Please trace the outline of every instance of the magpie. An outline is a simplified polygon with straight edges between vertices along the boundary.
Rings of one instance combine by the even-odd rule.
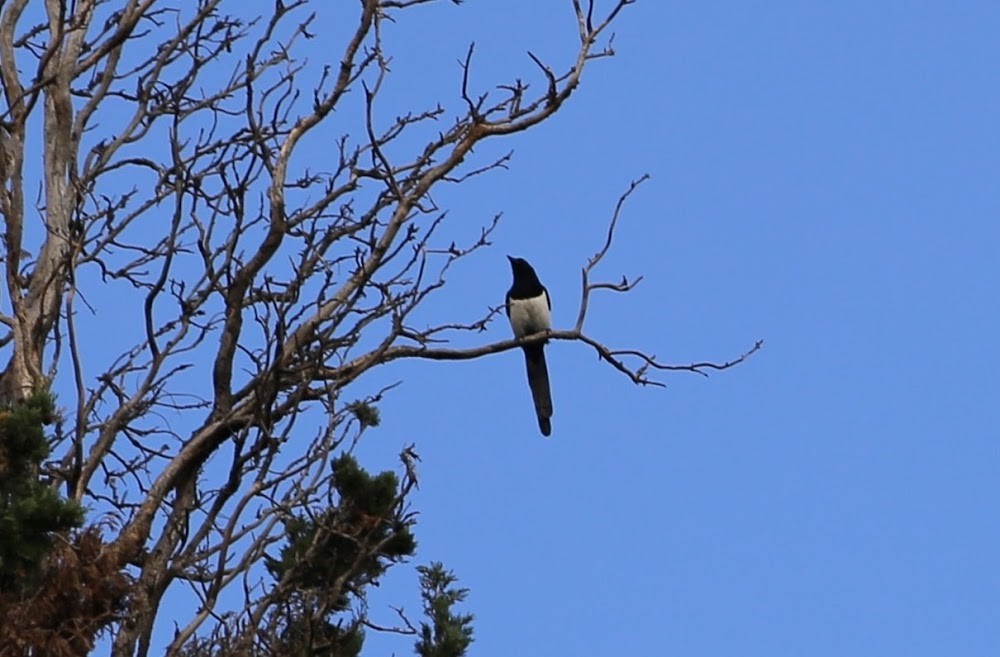
[[[525,259],[507,256],[512,269],[513,283],[506,296],[506,311],[515,337],[520,338],[551,329],[551,302],[546,288],[541,284],[535,271]],[[548,340],[523,346],[528,378],[540,430],[547,438],[551,432],[550,419],[553,413],[547,368],[544,353],[544,344]]]

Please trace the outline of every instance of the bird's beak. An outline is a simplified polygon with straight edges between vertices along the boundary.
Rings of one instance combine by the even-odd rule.
[[[509,255],[506,255],[507,259],[512,263],[514,262],[515,258]]]

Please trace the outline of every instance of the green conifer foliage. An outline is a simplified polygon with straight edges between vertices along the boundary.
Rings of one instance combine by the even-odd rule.
[[[50,394],[36,393],[23,403],[0,411],[0,589],[9,590],[30,585],[51,547],[52,535],[82,525],[85,511],[79,504],[61,497],[57,492],[40,481],[38,475],[40,465],[50,452],[43,428],[53,420],[54,402]]]
[[[453,587],[458,578],[437,561],[428,566],[418,566],[425,615],[430,622],[421,623],[420,639],[415,644],[416,654],[420,657],[463,657],[473,641],[473,614],[458,614],[452,611],[453,605],[465,601],[469,589]]]
[[[392,565],[413,554],[416,548],[416,541],[411,531],[412,520],[401,506],[400,481],[395,473],[387,471],[374,476],[365,471],[351,455],[343,455],[333,462],[333,486],[338,495],[338,504],[286,522],[288,541],[277,558],[268,560],[268,569],[279,585],[290,589],[283,613],[280,654],[301,654],[352,657],[360,653],[364,637],[361,626],[345,614],[350,608],[352,597],[363,595],[365,587],[374,583]]]

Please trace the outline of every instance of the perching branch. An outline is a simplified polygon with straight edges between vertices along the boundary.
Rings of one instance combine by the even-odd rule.
[[[655,355],[632,349],[614,349],[585,334],[583,328],[589,306],[590,295],[594,290],[607,289],[618,292],[628,292],[642,280],[642,275],[629,281],[624,275],[619,283],[591,282],[590,275],[611,248],[620,216],[625,202],[640,185],[650,178],[645,174],[630,183],[629,188],[619,197],[609,223],[604,243],[581,270],[581,302],[576,324],[571,330],[554,330],[519,339],[512,339],[466,349],[432,348],[432,336],[446,329],[485,330],[486,325],[502,308],[491,308],[485,318],[468,325],[444,325],[402,335],[418,344],[390,346],[378,355],[382,363],[405,358],[416,358],[432,360],[469,360],[505,351],[543,340],[560,340],[582,342],[593,348],[601,359],[626,376],[635,384],[665,387],[664,383],[648,377],[649,370],[668,371],[684,371],[708,376],[708,371],[723,371],[741,363],[762,348],[764,342],[760,339],[750,348],[736,358],[721,363],[704,361],[681,364],[671,364],[658,361]],[[327,380],[335,380],[348,375],[355,369],[365,369],[371,365],[368,354],[336,368],[327,369],[318,374]]]

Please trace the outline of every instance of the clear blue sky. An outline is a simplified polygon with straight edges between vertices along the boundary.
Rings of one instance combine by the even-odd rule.
[[[629,7],[616,28],[617,58],[593,63],[578,94],[553,122],[514,141],[511,170],[482,179],[449,199],[455,226],[506,213],[492,249],[455,273],[435,313],[465,315],[499,299],[509,284],[505,253],[528,257],[552,292],[556,325],[569,328],[576,315],[580,265],[599,246],[613,203],[632,177],[653,175],[628,204],[616,245],[602,270],[610,279],[642,273],[645,282],[630,296],[604,296],[592,308],[588,330],[611,345],[643,347],[671,362],[728,358],[763,337],[766,348],[743,366],[713,377],[673,376],[667,389],[637,389],[581,346],[558,342],[548,349],[556,413],[551,441],[538,436],[519,354],[509,353],[470,363],[407,365],[384,375],[406,381],[382,407],[384,423],[365,448],[375,452],[415,440],[423,456],[421,558],[443,559],[472,590],[469,608],[477,614],[475,655],[665,655],[680,656],[1000,655],[1000,454],[998,422],[1000,195],[1000,4],[985,2],[646,2]],[[417,35],[400,23],[389,35],[405,48],[391,85],[401,96],[425,94],[424,66],[444,93],[455,87],[457,57],[476,39],[479,82],[532,73],[526,49],[566,63],[575,33],[568,2],[469,2],[458,9],[447,3],[422,11]],[[505,338],[508,327],[498,321],[485,339]]]
[[[442,559],[472,591],[467,608],[477,615],[474,656],[670,655],[674,657],[993,656],[1000,654],[1000,453],[998,423],[1000,194],[1000,4],[989,2],[672,2],[639,0],[617,22],[614,59],[592,62],[580,90],[554,120],[524,135],[476,151],[481,158],[514,148],[511,167],[439,194],[456,236],[472,235],[498,211],[505,217],[489,249],[452,271],[448,288],[426,309],[428,321],[465,321],[501,301],[510,281],[506,253],[527,257],[551,292],[556,328],[570,328],[577,313],[580,267],[600,245],[615,201],[633,177],[652,174],[627,205],[614,248],[599,270],[609,280],[642,274],[646,279],[631,295],[602,295],[592,304],[587,330],[611,346],[644,348],[666,361],[726,360],[764,338],[766,348],[742,366],[709,378],[672,375],[667,389],[638,389],[580,345],[556,342],[548,350],[555,409],[551,441],[537,434],[520,354],[512,352],[464,363],[402,363],[380,370],[369,384],[404,381],[381,405],[383,423],[360,448],[365,465],[386,468],[404,444],[415,442],[422,456],[418,563]],[[459,57],[476,41],[475,89],[535,75],[528,49],[560,68],[569,64],[577,38],[569,0],[470,0],[420,7],[386,29],[386,48],[396,56],[380,110],[386,117],[440,101],[458,112]],[[390,603],[417,610],[416,574],[402,566],[371,599],[374,620],[393,620]],[[314,26],[317,58],[346,26],[332,11]],[[411,639],[383,641],[371,636],[371,654],[409,654]],[[507,322],[496,321],[481,341],[507,338]],[[320,161],[330,152],[318,140],[313,155]]]

